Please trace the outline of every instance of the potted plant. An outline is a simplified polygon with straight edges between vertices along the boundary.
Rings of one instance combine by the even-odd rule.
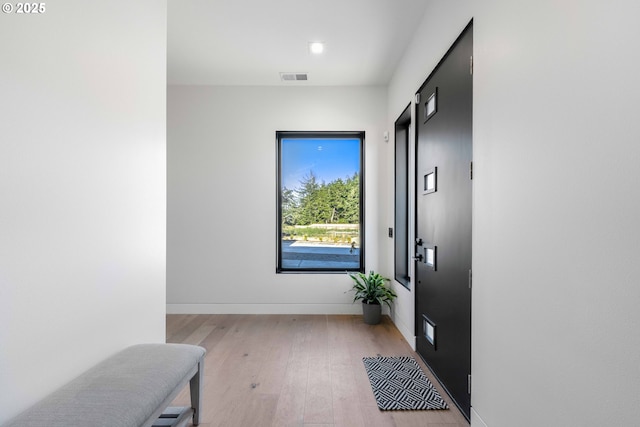
[[[360,273],[350,273],[349,276],[353,279],[354,283],[352,289],[355,293],[353,302],[358,300],[362,300],[364,322],[371,325],[378,324],[381,318],[381,304],[385,303],[391,308],[390,304],[397,296],[393,290],[384,284],[390,280],[373,271],[367,275]]]

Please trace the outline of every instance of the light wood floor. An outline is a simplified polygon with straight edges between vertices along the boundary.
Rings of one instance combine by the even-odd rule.
[[[167,342],[197,344],[206,348],[204,394],[201,427],[295,426],[316,427],[322,426],[365,427],[402,426],[439,427],[465,427],[469,425],[415,353],[410,348],[387,316],[379,326],[364,325],[361,316],[334,315],[167,315]],[[377,407],[361,358],[379,354],[386,356],[413,356],[450,406],[450,410],[426,411],[380,411]],[[173,403],[177,406],[189,406],[188,386]]]

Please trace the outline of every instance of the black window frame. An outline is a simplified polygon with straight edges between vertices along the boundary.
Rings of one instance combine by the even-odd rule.
[[[333,274],[349,272],[365,272],[365,157],[365,131],[276,131],[276,213],[276,273],[322,273]],[[360,168],[358,176],[359,180],[359,238],[360,242],[359,259],[359,268],[282,268],[282,261],[282,191],[282,139],[292,139],[290,138],[311,139],[320,139],[324,138],[331,139],[351,139],[358,138],[360,142]]]
[[[395,229],[394,238],[394,279],[409,290],[411,281],[410,274],[409,220],[409,155],[411,131],[411,104],[409,104],[395,122],[394,144],[394,225]]]

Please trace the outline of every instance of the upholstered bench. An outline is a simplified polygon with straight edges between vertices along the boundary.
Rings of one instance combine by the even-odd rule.
[[[198,426],[200,419],[205,348],[183,344],[142,344],[127,348],[103,361],[8,422],[4,427],[142,427],[184,425],[192,415],[193,424]],[[171,408],[163,416],[163,412],[189,381],[192,408]]]

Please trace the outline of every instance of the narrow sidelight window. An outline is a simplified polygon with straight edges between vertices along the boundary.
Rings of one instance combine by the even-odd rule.
[[[327,272],[364,271],[364,132],[303,132],[277,131],[276,135],[277,147],[277,272]]]
[[[395,258],[394,268],[395,272],[394,279],[409,289],[410,283],[409,273],[410,269],[409,222],[409,146],[411,128],[411,113],[410,106],[407,106],[405,110],[395,122],[395,234],[394,238]]]

